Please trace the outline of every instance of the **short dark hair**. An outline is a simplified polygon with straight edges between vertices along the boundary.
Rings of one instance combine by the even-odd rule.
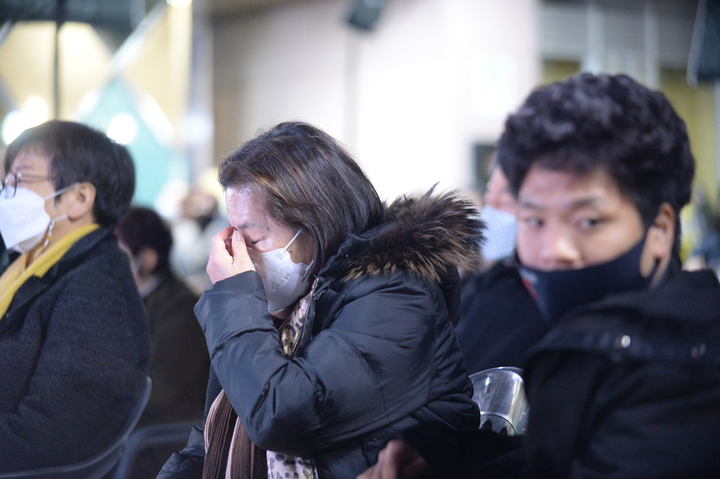
[[[170,270],[169,256],[173,241],[170,229],[160,216],[154,210],[144,207],[133,207],[115,227],[115,232],[120,239],[130,250],[134,257],[144,248],[149,248],[157,253],[158,261],[155,272],[166,272]]]
[[[10,171],[13,161],[23,149],[35,149],[50,157],[50,169],[56,190],[81,182],[87,182],[95,186],[96,194],[93,210],[95,221],[104,226],[116,224],[129,208],[135,188],[135,171],[132,159],[126,148],[107,137],[104,133],[81,124],[73,122],[53,120],[23,131],[7,148],[4,163],[6,171]]]
[[[679,248],[680,227],[679,214],[682,207],[690,201],[693,176],[695,168],[685,124],[662,93],[650,90],[626,75],[594,75],[585,73],[580,75],[534,90],[516,113],[509,116],[498,146],[498,157],[514,195],[518,193],[527,173],[534,164],[551,169],[586,174],[599,168],[604,170],[614,179],[620,190],[634,202],[646,228],[652,224],[664,202],[668,202],[674,210],[676,217],[676,232],[675,251]]]
[[[301,228],[309,233],[314,243],[314,262],[311,273],[316,274],[337,251],[344,240],[350,233],[359,234],[380,224],[383,216],[383,205],[375,189],[356,162],[333,138],[316,127],[300,122],[287,122],[279,124],[244,144],[240,149],[223,160],[219,169],[219,180],[224,188],[258,187],[264,197],[265,209],[270,217],[280,224],[295,229]]]

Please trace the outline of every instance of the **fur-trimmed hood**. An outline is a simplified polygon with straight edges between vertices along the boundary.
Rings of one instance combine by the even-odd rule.
[[[384,224],[360,236],[368,241],[360,248],[353,248],[347,257],[351,260],[345,277],[349,280],[365,275],[373,276],[391,274],[399,270],[406,270],[419,277],[440,282],[450,267],[461,267],[472,272],[478,268],[480,261],[480,245],[484,241],[483,232],[485,226],[475,205],[455,191],[435,195],[432,189],[420,197],[402,196],[386,208]]]

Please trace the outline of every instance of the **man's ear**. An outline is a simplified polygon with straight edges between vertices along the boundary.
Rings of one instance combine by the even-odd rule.
[[[96,196],[96,191],[94,186],[90,183],[86,182],[82,182],[77,185],[74,191],[76,195],[76,199],[68,211],[68,218],[72,220],[76,220],[85,216],[89,213],[94,222],[93,208]]]
[[[658,272],[664,271],[671,259],[674,245],[677,219],[672,206],[666,202],[660,206],[658,213],[648,231],[645,245],[646,257],[648,258],[645,263],[646,274],[649,274],[655,264],[658,264]]]

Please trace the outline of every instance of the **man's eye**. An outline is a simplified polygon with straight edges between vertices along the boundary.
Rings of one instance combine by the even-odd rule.
[[[603,220],[599,218],[584,218],[579,221],[579,226],[583,229],[587,229],[592,228],[601,224]]]
[[[529,218],[524,218],[523,221],[526,225],[530,227],[535,228],[542,226],[543,222],[542,219],[535,217],[527,217]]]

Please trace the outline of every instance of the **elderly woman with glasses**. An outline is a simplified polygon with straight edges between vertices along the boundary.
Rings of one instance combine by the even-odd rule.
[[[188,448],[166,463],[160,478],[353,478],[377,461],[378,451],[397,430],[423,421],[458,429],[478,427],[479,411],[471,399],[472,389],[453,330],[459,313],[458,266],[472,267],[478,263],[481,224],[471,204],[452,193],[403,198],[386,207],[356,162],[329,135],[305,123],[282,123],[253,139],[222,163],[218,177],[225,189],[230,226],[215,237],[207,270],[214,285],[202,297],[194,310],[204,330],[212,362],[204,435],[194,431]]]
[[[134,167],[127,150],[99,132],[77,123],[52,121],[25,131],[7,147],[4,165],[7,174],[0,193],[0,233],[7,248],[15,253],[0,275],[0,464],[0,472],[15,471],[65,465],[89,459],[111,444],[118,437],[143,387],[149,358],[149,333],[142,303],[135,286],[126,254],[120,250],[112,228],[129,208],[134,189]]]

